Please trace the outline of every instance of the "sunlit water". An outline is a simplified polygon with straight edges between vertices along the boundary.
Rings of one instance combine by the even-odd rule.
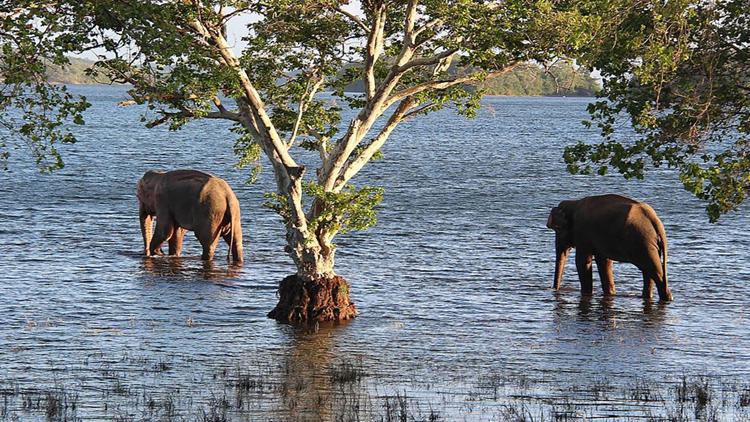
[[[539,394],[604,379],[623,384],[634,378],[656,382],[688,373],[747,379],[750,375],[749,283],[750,219],[747,206],[709,225],[701,203],[682,189],[676,174],[668,170],[652,171],[646,181],[626,181],[620,177],[570,176],[561,158],[562,147],[579,140],[596,140],[596,132],[582,127],[587,99],[555,98],[488,98],[477,120],[464,120],[447,110],[401,125],[384,148],[385,158],[368,166],[356,183],[384,186],[386,193],[374,229],[338,238],[337,271],[347,279],[361,315],[351,323],[313,333],[276,323],[265,315],[276,304],[276,283],[295,269],[283,250],[283,228],[278,216],[263,208],[263,193],[273,188],[269,165],[256,185],[244,185],[248,172],[234,170],[233,137],[223,122],[192,122],[183,131],[146,130],[138,120],[142,109],[118,107],[126,89],[115,87],[76,87],[92,104],[84,126],[75,128],[79,143],[61,148],[67,167],[51,175],[39,175],[19,150],[9,172],[0,176],[0,383],[16,391],[44,386],[62,386],[80,394],[77,418],[144,417],[128,409],[102,406],[114,379],[124,391],[202,399],[222,390],[215,374],[223,368],[269,367],[269,377],[285,376],[275,361],[315,372],[310,389],[319,396],[331,387],[325,368],[351,358],[372,378],[367,387],[382,394],[398,390],[412,397],[474,384],[491,375],[518,376],[542,382]],[[608,192],[619,193],[649,202],[664,222],[669,239],[669,276],[674,303],[645,305],[639,297],[642,277],[632,265],[615,263],[616,299],[603,302],[597,279],[593,301],[581,300],[574,264],[569,264],[560,294],[551,291],[554,263],[553,232],[544,226],[550,209],[561,200]],[[247,264],[239,270],[230,269],[221,257],[211,269],[202,266],[198,241],[188,233],[183,259],[142,259],[134,185],[146,169],[197,168],[228,179],[241,202]],[[270,399],[249,413],[264,420],[291,417],[284,405]],[[447,415],[473,415],[460,399],[440,410]],[[216,257],[227,253],[222,243]]]

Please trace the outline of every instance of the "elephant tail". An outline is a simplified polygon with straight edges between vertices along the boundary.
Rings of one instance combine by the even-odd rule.
[[[231,262],[233,258],[237,262],[241,263],[243,259],[242,236],[240,212],[238,200],[231,194],[227,199],[227,218],[229,222],[229,247],[226,261]]]
[[[663,280],[666,285],[667,281],[667,271],[668,249],[666,233],[663,225],[659,219],[655,218],[653,223],[658,234],[659,238],[658,245],[661,256],[662,262]]]
[[[229,238],[230,236],[229,246],[227,252],[227,262],[231,262],[231,257],[232,251],[234,247],[234,235],[233,220],[231,210],[231,208],[228,203],[228,211],[230,223],[229,224]]]

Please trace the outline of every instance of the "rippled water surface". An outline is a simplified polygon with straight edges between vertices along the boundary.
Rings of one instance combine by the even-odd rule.
[[[76,129],[80,142],[61,148],[67,167],[51,175],[39,175],[18,150],[10,172],[0,175],[0,380],[6,396],[47,385],[77,393],[77,418],[150,418],[132,409],[135,397],[144,397],[135,407],[147,410],[146,397],[174,397],[177,414],[221,395],[228,369],[266,374],[272,381],[299,372],[312,374],[293,403],[264,392],[247,415],[264,420],[289,418],[302,408],[326,407],[306,402],[333,389],[330,368],[350,359],[367,374],[365,387],[381,397],[399,390],[410,397],[444,392],[499,375],[539,381],[538,394],[605,379],[621,384],[635,378],[655,383],[687,373],[746,379],[750,376],[749,282],[750,220],[746,206],[710,226],[700,203],[681,188],[676,174],[659,168],[644,181],[627,182],[620,177],[570,176],[560,158],[564,145],[598,136],[582,127],[587,99],[555,98],[488,98],[477,120],[465,120],[446,110],[400,126],[384,149],[385,158],[368,166],[356,182],[385,186],[386,192],[374,229],[338,238],[337,271],[348,279],[361,316],[349,323],[314,333],[276,323],[265,315],[275,305],[277,281],[295,270],[283,250],[283,228],[277,215],[262,207],[263,193],[272,189],[270,168],[254,186],[243,185],[248,173],[233,169],[232,136],[222,122],[195,122],[178,132],[142,128],[139,109],[117,107],[126,90],[116,87],[77,87],[92,103],[85,126]],[[608,192],[621,193],[651,203],[664,222],[669,239],[669,279],[675,300],[667,305],[645,304],[640,298],[640,274],[630,264],[614,264],[618,296],[605,302],[595,279],[595,298],[582,301],[573,262],[569,263],[561,293],[551,291],[554,263],[553,232],[544,227],[549,210],[561,200]],[[198,240],[188,234],[183,258],[141,258],[135,183],[146,169],[198,168],[228,179],[241,202],[247,264],[237,271],[220,259],[209,269],[201,265]],[[457,415],[481,419],[475,410],[439,395],[445,408],[438,408],[449,421]],[[18,402],[0,413],[4,417],[45,414]],[[314,413],[314,418],[327,419],[332,415]],[[222,243],[217,255],[227,253]]]

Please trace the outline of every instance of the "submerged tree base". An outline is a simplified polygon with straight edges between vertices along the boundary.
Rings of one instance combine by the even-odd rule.
[[[345,279],[337,275],[329,278],[313,280],[304,280],[296,275],[291,275],[281,281],[278,292],[279,296],[279,302],[273,310],[268,313],[268,317],[286,323],[297,324],[301,323],[348,320],[354,318],[357,314],[356,306],[349,300],[349,287]]]

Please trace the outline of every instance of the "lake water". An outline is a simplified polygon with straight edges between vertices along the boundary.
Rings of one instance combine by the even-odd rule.
[[[0,179],[0,389],[5,401],[0,418],[43,419],[53,391],[72,404],[61,413],[72,418],[138,420],[163,419],[208,420],[217,407],[234,420],[339,420],[335,409],[355,393],[367,398],[356,405],[370,408],[370,420],[401,398],[418,411],[445,420],[502,420],[509,401],[522,400],[532,413],[567,405],[569,417],[620,415],[637,418],[662,411],[641,397],[616,394],[649,384],[668,391],[684,376],[706,376],[741,393],[750,379],[750,262],[750,218],[747,205],[711,226],[700,202],[683,190],[675,172],[659,168],[642,181],[626,181],[620,176],[571,176],[561,159],[563,147],[578,140],[596,140],[597,132],[583,128],[587,98],[489,98],[476,120],[464,120],[447,110],[401,125],[384,148],[385,159],[370,164],[355,182],[386,187],[374,229],[338,238],[337,272],[347,279],[361,315],[351,322],[314,331],[280,324],[265,317],[275,304],[277,283],[295,269],[283,250],[284,229],[277,215],[261,206],[264,192],[273,189],[269,165],[256,185],[244,185],[248,172],[233,169],[232,136],[223,122],[193,122],[179,132],[143,128],[138,107],[120,108],[116,103],[126,97],[124,87],[74,87],[92,103],[84,126],[75,128],[79,143],[61,148],[67,167],[51,175],[38,174],[20,150]],[[641,275],[631,264],[615,264],[616,298],[604,302],[596,278],[594,299],[582,301],[572,258],[560,293],[551,291],[554,266],[554,233],[544,226],[550,209],[561,200],[608,192],[619,193],[650,203],[663,221],[669,238],[669,276],[674,302],[648,305],[640,299]],[[135,184],[146,169],[197,168],[229,180],[241,203],[247,262],[240,270],[229,269],[223,258],[204,269],[197,240],[188,233],[183,258],[142,259]],[[335,374],[348,368],[358,374],[355,384],[337,383]],[[597,403],[590,393],[598,387],[612,394]],[[238,405],[240,389],[253,392]],[[244,376],[253,386],[237,384]],[[359,389],[342,393],[345,384]],[[227,253],[222,242],[216,256]]]

